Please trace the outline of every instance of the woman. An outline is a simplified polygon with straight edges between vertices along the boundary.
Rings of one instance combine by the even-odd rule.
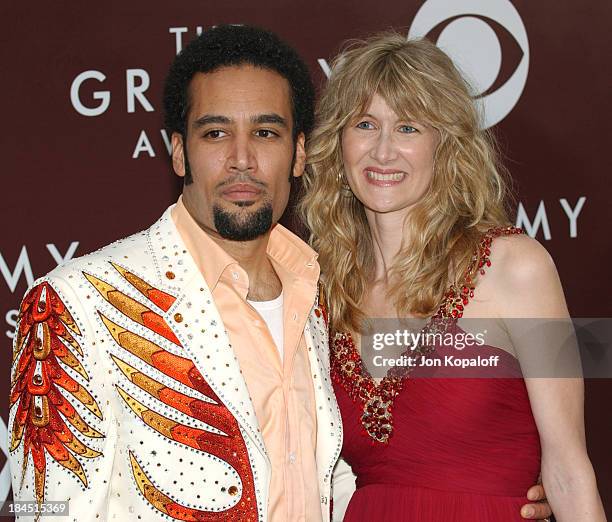
[[[519,521],[527,488],[536,482],[540,469],[550,505],[559,521],[602,521],[605,517],[585,445],[583,419],[583,387],[581,379],[516,379],[511,372],[495,379],[421,378],[433,375],[419,368],[393,369],[381,380],[371,376],[360,353],[361,333],[377,326],[365,318],[431,318],[423,331],[463,333],[464,318],[489,318],[487,342],[481,349],[502,361],[502,371],[516,370],[533,349],[517,322],[499,318],[569,318],[555,265],[542,246],[510,226],[506,208],[506,188],[490,134],[482,130],[466,83],[444,53],[426,40],[407,41],[398,34],[386,34],[352,46],[337,58],[318,110],[318,125],[309,144],[309,167],[301,210],[319,255],[332,332],[331,369],[345,430],[343,455],[357,477],[357,489],[348,506],[344,520]],[[433,358],[456,347],[419,347],[405,353]]]

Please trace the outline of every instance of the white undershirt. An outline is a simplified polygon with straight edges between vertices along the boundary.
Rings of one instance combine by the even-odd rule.
[[[265,322],[268,328],[274,342],[279,352],[280,360],[283,361],[284,346],[283,309],[283,293],[281,290],[281,294],[275,299],[267,301],[256,301],[246,300],[259,314]]]

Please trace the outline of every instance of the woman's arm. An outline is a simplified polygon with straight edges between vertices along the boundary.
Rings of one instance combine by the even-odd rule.
[[[533,238],[515,237],[498,243],[495,266],[496,306],[507,327],[521,365],[530,368],[525,380],[542,447],[542,479],[548,500],[558,521],[585,521],[594,522],[605,521],[605,514],[597,489],[594,472],[586,450],[583,403],[584,399],[583,380],[575,373],[564,378],[551,376],[533,355],[542,350],[555,354],[558,346],[562,344],[555,336],[569,324],[569,316],[562,288],[554,263],[546,250]],[[549,360],[550,366],[557,361]]]

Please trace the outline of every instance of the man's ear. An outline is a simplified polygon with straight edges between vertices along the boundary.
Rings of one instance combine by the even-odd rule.
[[[172,162],[175,173],[180,177],[184,177],[186,173],[185,166],[185,161],[183,136],[179,133],[173,132],[171,137],[172,155]]]
[[[292,175],[296,178],[302,176],[305,166],[306,161],[305,144],[305,138],[304,133],[299,133],[296,140],[295,151],[295,159],[293,167]]]

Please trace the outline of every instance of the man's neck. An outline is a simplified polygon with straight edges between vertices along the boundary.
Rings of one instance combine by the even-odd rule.
[[[209,234],[212,239],[235,260],[247,273],[249,280],[249,290],[247,298],[254,301],[271,300],[279,296],[282,290],[282,285],[267,254],[268,243],[270,239],[271,230],[251,241],[236,241],[223,238],[216,233]]]
[[[238,241],[224,238],[214,229],[199,221],[194,212],[190,208],[190,202],[183,196],[183,205],[197,226],[211,238],[215,243],[235,260],[246,271],[249,281],[249,290],[247,298],[256,301],[271,300],[279,296],[282,290],[282,285],[267,254],[267,250],[273,227],[267,232],[250,241]]]

